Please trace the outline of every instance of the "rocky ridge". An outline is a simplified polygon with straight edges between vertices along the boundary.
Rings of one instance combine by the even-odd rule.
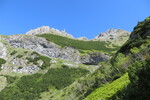
[[[67,37],[72,38],[74,37],[70,35],[64,31],[60,31],[49,27],[50,26],[44,26],[30,31],[25,34],[27,35],[12,35],[5,37],[1,38],[3,42],[4,41],[6,42],[13,47],[10,48],[17,48],[15,49],[22,48],[22,50],[30,50],[38,53],[45,56],[52,58],[60,58],[67,61],[72,62],[79,64],[81,63],[83,64],[92,65],[96,65],[100,62],[102,62],[108,60],[110,57],[107,55],[103,53],[97,52],[93,52],[83,55],[80,54],[79,50],[76,49],[72,47],[66,47],[68,46],[63,47],[63,48],[52,42],[48,42],[45,38],[39,37],[38,37],[35,35],[47,33],[51,34],[55,34]],[[22,58],[15,57],[18,55],[11,57],[11,55],[6,53],[8,52],[8,51],[4,44],[1,41],[0,43],[0,47],[1,49],[0,54],[0,58],[8,59],[6,60],[12,64],[5,63],[1,68],[5,71],[10,71],[18,73],[34,73],[39,71],[41,69],[37,67],[40,65],[31,64],[28,64],[28,60],[24,57]],[[115,38],[115,34],[119,34],[121,32],[122,34],[116,36],[123,36],[121,35],[126,31],[120,30],[111,29],[104,34],[104,38],[108,38],[111,33]],[[89,41],[86,37],[80,37],[82,38],[78,38],[78,40],[82,40]],[[126,32],[125,36],[128,36],[129,32]],[[97,40],[102,37],[100,36],[95,39]],[[32,55],[28,54],[26,57],[30,57]],[[19,68],[20,67],[22,68]]]
[[[103,33],[98,33],[100,34],[93,39],[95,40],[106,41],[110,42],[114,44],[116,44],[120,43],[121,46],[125,41],[127,41],[131,33],[131,32],[126,31],[121,29],[116,29],[110,28],[110,29]]]
[[[29,31],[25,33],[28,35],[36,35],[40,34],[49,33],[58,35],[67,37],[71,38],[75,38],[70,34],[66,33],[65,30],[61,31],[60,31],[57,29],[51,28],[48,26],[44,26],[37,28]]]
[[[85,62],[85,59],[88,59],[87,63],[91,63],[92,64],[92,58],[93,60],[96,59],[97,61],[96,60],[96,64],[98,60],[99,61],[104,61],[109,57],[107,56],[103,54],[103,55],[100,53],[96,55],[91,57],[91,56],[87,58],[80,56],[80,54],[78,50],[71,47],[65,47],[61,48],[57,45],[52,42],[48,42],[46,39],[39,37],[34,36],[18,35],[13,35],[8,37],[4,40],[6,41],[14,47],[17,48],[22,48],[32,50],[41,54],[47,56],[51,58],[60,58],[65,60],[72,61],[78,63]],[[94,65],[95,63],[93,61],[93,63]],[[101,56],[101,57],[98,56],[102,55]],[[91,55],[93,55],[92,53]]]

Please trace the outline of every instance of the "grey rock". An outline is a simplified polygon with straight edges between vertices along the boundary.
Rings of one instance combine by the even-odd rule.
[[[0,42],[0,58],[4,58],[4,60],[7,54],[6,51],[6,47]]]
[[[80,37],[78,38],[76,39],[78,40],[89,40],[85,37]]]
[[[101,33],[93,39],[97,39],[107,41],[111,41],[112,39],[111,38],[117,39],[118,37],[123,36],[129,36],[131,33],[127,31],[120,29],[114,29],[112,28],[103,33]]]
[[[113,43],[111,44],[120,45],[121,46],[122,45],[128,40],[131,33],[131,32],[126,31],[121,29],[114,29],[112,28],[103,33],[101,33],[92,40],[94,40],[105,41]]]
[[[18,67],[6,66],[4,65],[1,67],[3,71],[8,72],[22,73],[25,73],[32,74],[37,72],[41,69],[35,65],[28,66],[24,66],[24,67],[20,69]]]
[[[28,35],[35,35],[42,34],[46,33],[59,35],[71,38],[75,38],[70,34],[66,33],[65,30],[60,31],[57,29],[51,28],[48,26],[43,26],[41,27],[40,27],[36,29],[31,30],[26,33]]]
[[[51,60],[50,63],[52,64],[56,64],[58,62],[55,60]]]
[[[80,58],[81,63],[91,65],[96,65],[100,62],[102,62],[108,60],[110,57],[102,53],[98,53],[94,52],[96,53],[90,53],[92,54],[85,55]]]
[[[31,36],[25,35],[13,35],[8,37],[4,40],[6,41],[12,45],[14,47],[19,48],[23,48],[32,50],[48,57],[53,58],[59,58],[76,63],[92,64],[96,65],[97,64],[101,61],[104,61],[108,59],[107,55],[105,55],[101,53],[97,53],[89,54],[84,56],[80,56],[80,54],[78,50],[71,47],[65,47],[61,48],[55,44],[51,42],[49,42],[44,38],[33,36],[29,35]],[[35,55],[30,56],[32,57],[33,59],[34,57],[31,56],[34,56]]]
[[[67,47],[61,48],[57,46],[57,45],[51,42],[46,41],[46,39],[39,37],[34,36],[18,35],[14,35],[10,36],[4,40],[6,41],[12,45],[14,47],[19,48],[23,48],[32,50],[41,54],[47,56],[51,58],[59,58],[64,59],[69,61],[78,62],[79,62],[79,55],[80,55],[79,51],[71,47]]]

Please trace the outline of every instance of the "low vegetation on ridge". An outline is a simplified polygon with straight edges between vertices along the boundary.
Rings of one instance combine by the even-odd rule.
[[[49,41],[56,43],[56,44],[61,46],[62,47],[68,46],[71,47],[81,50],[96,50],[106,52],[113,52],[119,49],[118,48],[117,46],[114,46],[114,48],[108,48],[110,44],[111,43],[109,43],[102,41],[85,41],[72,39],[65,37],[52,34],[47,34],[49,33],[45,34],[38,35],[36,36],[42,37]]]

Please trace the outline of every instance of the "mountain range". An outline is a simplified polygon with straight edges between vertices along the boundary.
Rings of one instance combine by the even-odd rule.
[[[56,29],[52,28],[48,26],[43,26],[29,31],[25,34],[10,35],[8,36],[4,35],[0,35],[1,38],[0,45],[0,100],[149,100],[150,87],[149,85],[150,79],[149,75],[150,65],[150,17],[148,17],[143,21],[138,23],[134,28],[133,32],[129,32],[121,29],[114,29],[112,28],[103,33],[101,33],[93,39],[90,40],[85,37],[75,38],[64,30],[60,31]]]

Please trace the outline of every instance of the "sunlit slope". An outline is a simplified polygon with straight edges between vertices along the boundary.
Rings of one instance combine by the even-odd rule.
[[[93,92],[88,96],[86,96],[88,97],[84,99],[87,100],[106,100],[111,97],[119,91],[120,91],[126,86],[130,83],[129,76],[128,78],[128,73],[127,73],[118,79],[109,84],[105,84],[104,86],[100,87]]]
[[[38,35],[36,36],[42,37],[49,41],[56,43],[56,44],[61,46],[62,47],[68,46],[71,47],[81,50],[96,50],[106,52],[113,52],[117,50],[118,50],[119,47],[115,46],[110,48],[110,46],[109,48],[110,43],[102,41],[85,41],[73,39],[65,37],[52,34],[40,34],[42,35]]]

